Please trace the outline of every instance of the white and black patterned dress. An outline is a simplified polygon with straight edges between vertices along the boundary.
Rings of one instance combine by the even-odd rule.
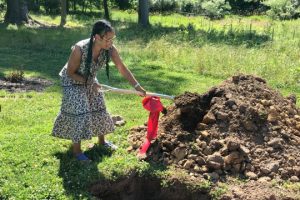
[[[91,139],[92,137],[106,134],[114,131],[114,124],[109,114],[106,109],[103,94],[93,91],[92,86],[93,82],[97,81],[96,76],[97,71],[105,66],[106,57],[104,51],[101,51],[96,64],[93,60],[90,69],[90,77],[86,84],[74,80],[67,75],[66,71],[67,63],[60,72],[61,82],[62,80],[63,94],[61,108],[59,113],[55,121],[52,135],[56,137],[73,140],[71,142],[77,143],[83,140]],[[87,52],[89,43],[89,39],[80,41],[76,45],[80,48],[82,55],[80,66],[77,72],[78,74],[83,75],[85,70],[85,61],[87,57]]]

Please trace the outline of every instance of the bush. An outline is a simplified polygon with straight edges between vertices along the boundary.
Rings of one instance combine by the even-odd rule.
[[[181,11],[184,12],[188,13],[192,13],[196,12],[195,7],[196,7],[194,3],[190,2],[183,2],[181,5]]]
[[[273,18],[286,19],[298,18],[300,15],[300,2],[297,0],[267,0],[264,2],[263,3],[271,8],[267,12],[267,14]]]
[[[179,10],[179,4],[177,0],[150,0],[150,11],[153,12],[174,12],[178,10]]]
[[[231,9],[232,13],[246,15],[256,13],[260,13],[265,11],[266,9],[266,7],[263,3],[262,5],[263,0],[228,0],[229,4],[231,7]]]
[[[204,11],[205,15],[212,19],[219,19],[223,17],[231,8],[227,1],[225,0],[207,0],[209,1],[204,1],[201,3],[201,7]]]

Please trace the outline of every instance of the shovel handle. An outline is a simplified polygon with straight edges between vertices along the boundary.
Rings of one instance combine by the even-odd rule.
[[[125,89],[121,89],[113,87],[107,85],[101,84],[101,89],[98,91],[103,92],[111,92],[123,94],[132,94],[141,95],[143,96],[144,94],[142,92],[134,90]],[[174,100],[174,96],[167,95],[163,94],[148,92],[146,92],[146,96],[155,96],[166,99]]]

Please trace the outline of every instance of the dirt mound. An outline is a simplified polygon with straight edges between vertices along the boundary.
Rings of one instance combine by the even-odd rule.
[[[4,89],[10,92],[25,92],[33,90],[34,91],[41,92],[47,87],[53,85],[53,82],[49,80],[41,78],[31,77],[33,78],[27,78],[22,81],[19,83],[13,83],[4,79],[0,78],[0,90],[3,89]]]
[[[300,110],[296,106],[296,97],[292,95],[286,98],[276,91],[268,87],[264,79],[248,75],[239,75],[224,81],[220,86],[211,88],[208,92],[202,95],[188,92],[175,98],[175,106],[167,108],[168,113],[160,118],[158,137],[152,144],[147,153],[149,161],[171,165],[187,170],[194,177],[202,176],[217,180],[229,174],[245,176],[254,180],[261,177],[288,180],[295,182],[299,181],[300,175]],[[145,138],[147,126],[140,126],[132,129],[129,138],[133,150],[137,150]]]

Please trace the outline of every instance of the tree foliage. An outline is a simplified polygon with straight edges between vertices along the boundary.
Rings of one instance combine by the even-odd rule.
[[[263,3],[271,8],[267,12],[267,14],[274,18],[284,19],[288,19],[297,18],[300,16],[300,1],[298,0],[267,0]]]

